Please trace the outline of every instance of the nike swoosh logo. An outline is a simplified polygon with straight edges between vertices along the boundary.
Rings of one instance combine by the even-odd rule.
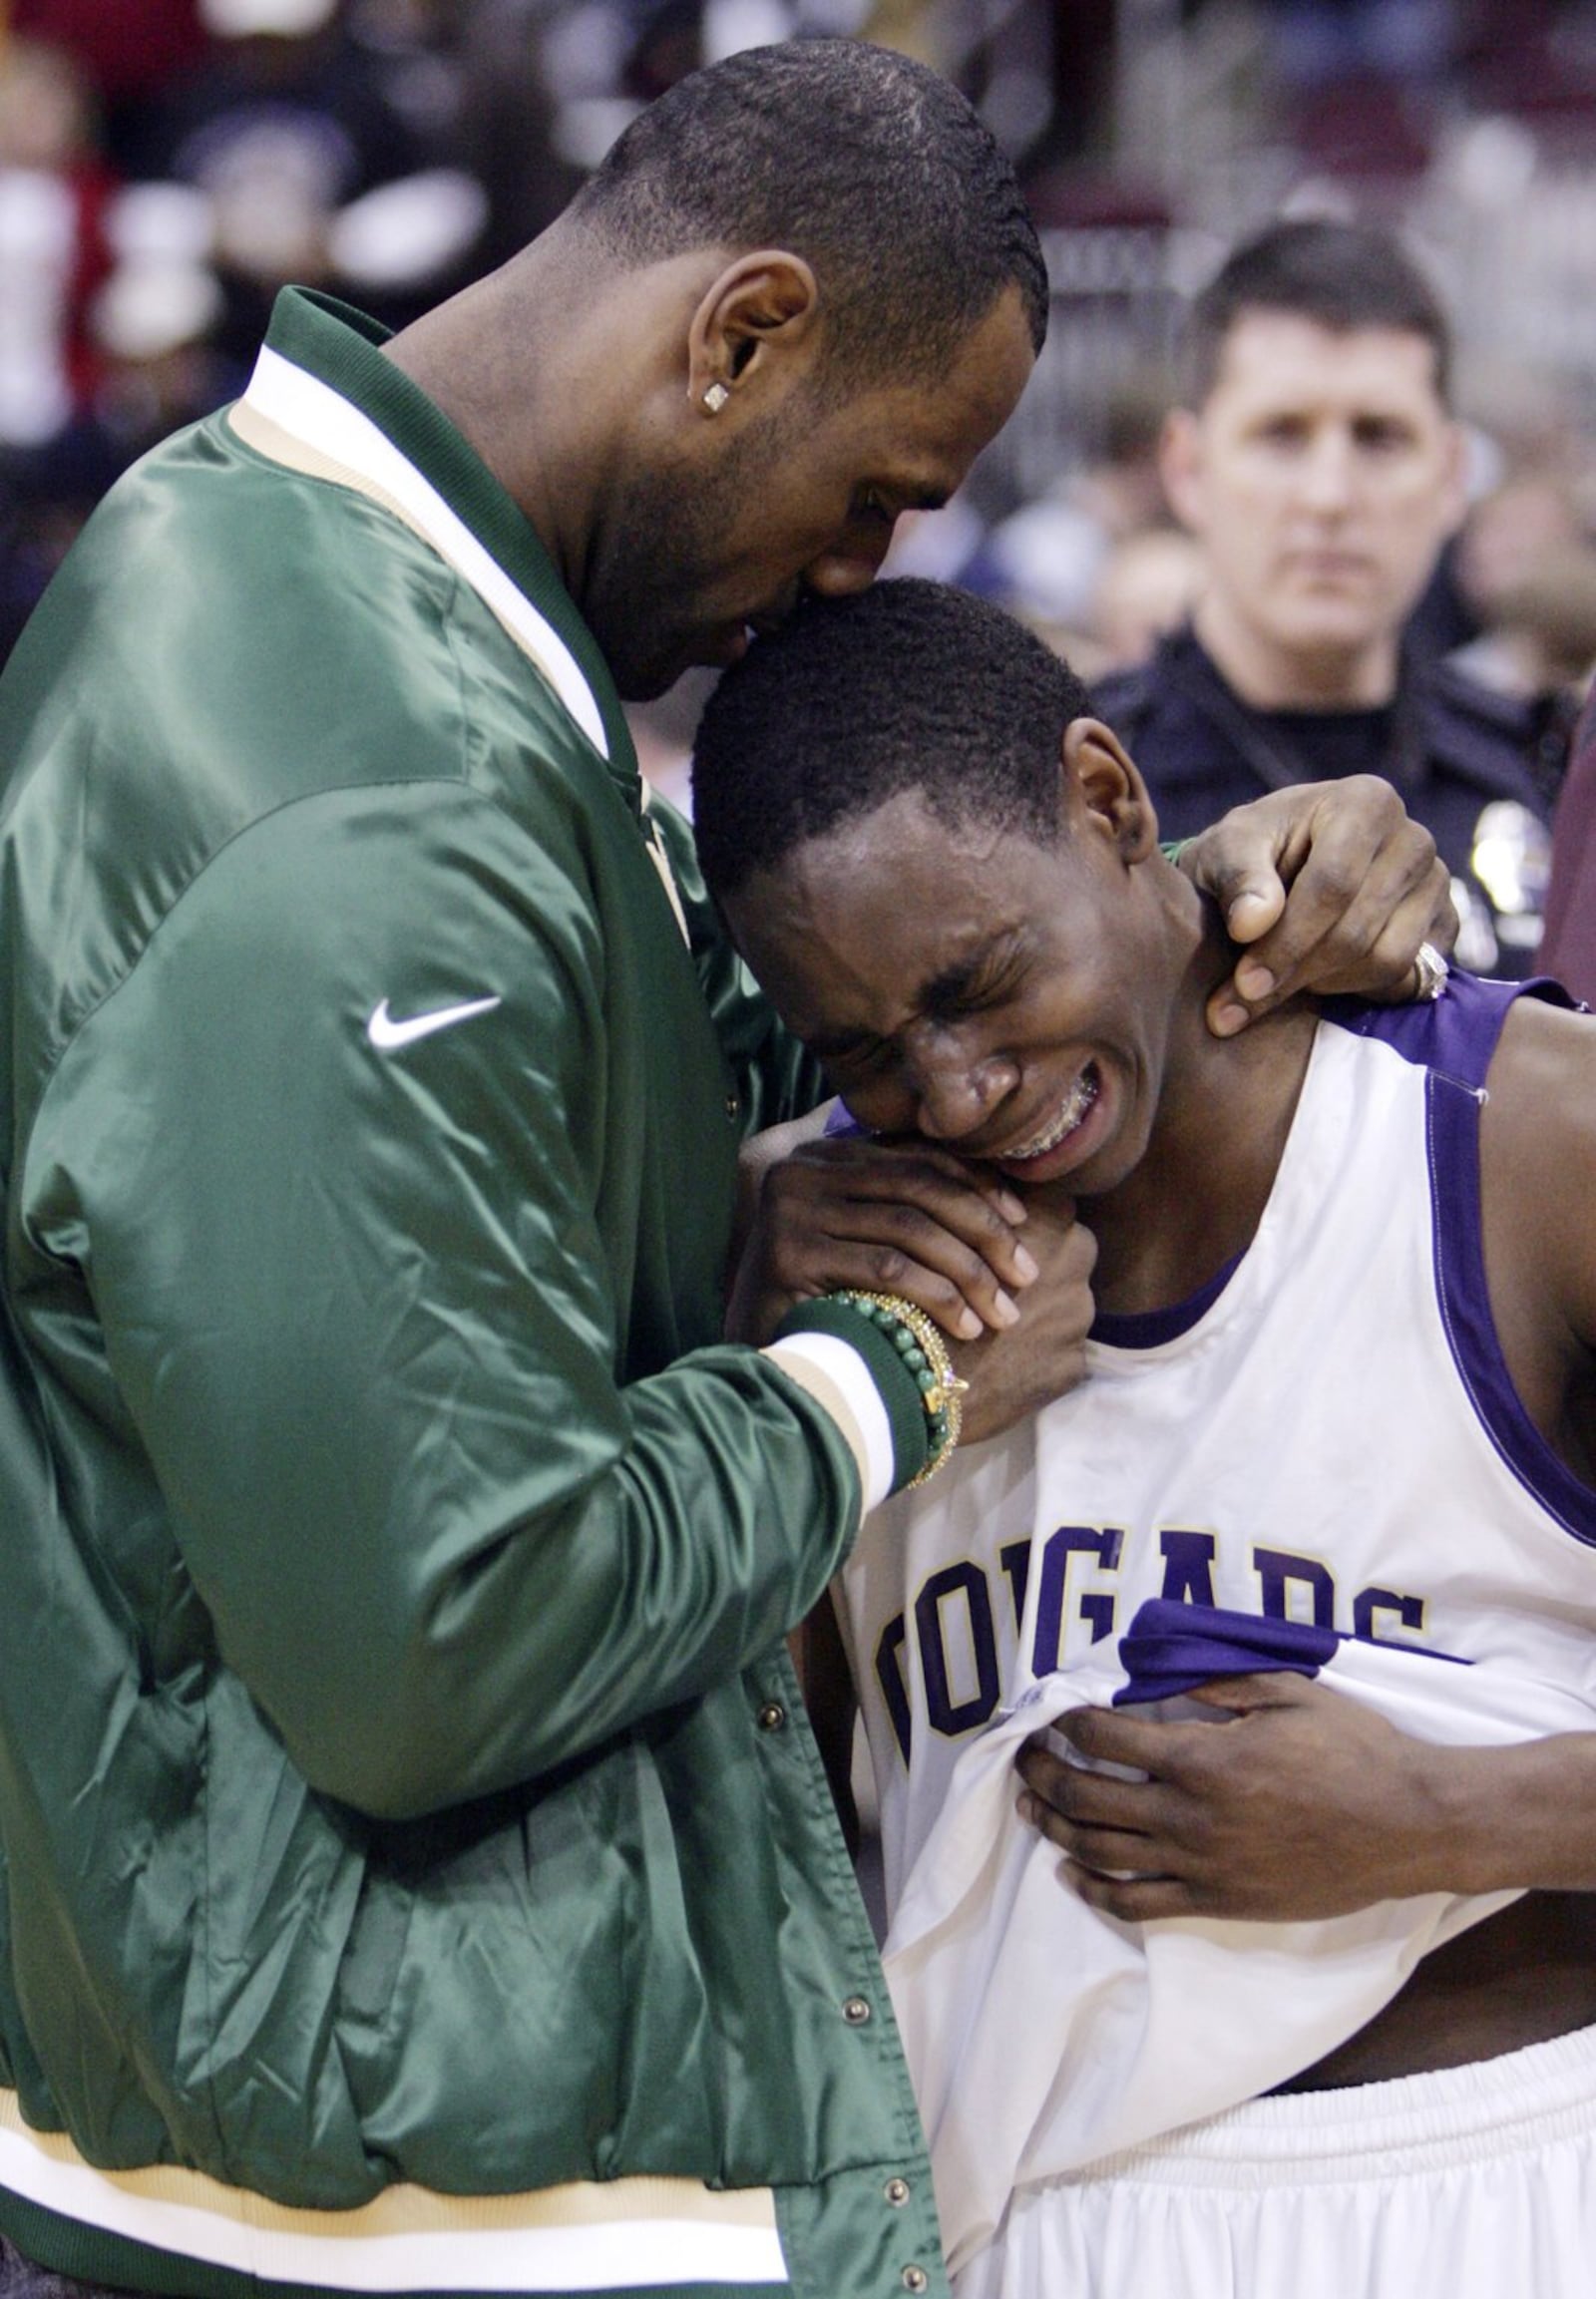
[[[498,994],[422,1012],[404,1020],[392,1018],[386,997],[373,1010],[367,1024],[369,1042],[379,1050],[390,1051],[402,1048],[478,1014],[492,1010],[503,1002]]]

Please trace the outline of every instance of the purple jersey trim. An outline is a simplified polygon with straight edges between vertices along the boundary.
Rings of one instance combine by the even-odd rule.
[[[1453,969],[1439,999],[1392,1006],[1376,1005],[1351,997],[1326,998],[1320,1005],[1324,1018],[1356,1034],[1386,1042],[1411,1063],[1477,1088],[1483,1084],[1507,1011],[1519,995],[1531,994],[1558,1005],[1571,1006],[1576,1002],[1550,976],[1521,981],[1492,981]]]
[[[1489,981],[1453,971],[1442,996],[1431,1003],[1391,1008],[1368,1006],[1357,1000],[1326,1000],[1326,1017],[1365,1036],[1377,1037],[1426,1069],[1426,1121],[1431,1194],[1433,1258],[1437,1298],[1454,1363],[1480,1423],[1508,1468],[1564,1530],[1596,1546],[1596,1495],[1560,1459],[1531,1421],[1513,1386],[1493,1325],[1485,1276],[1480,1214],[1478,1136],[1483,1084],[1503,1023],[1516,996],[1530,994],[1569,1008],[1577,1003],[1549,976],[1522,982]]]
[[[1286,1672],[1312,1676],[1333,1659],[1342,1641],[1336,1632],[1305,1623],[1154,1598],[1141,1604],[1119,1645],[1128,1682],[1114,1694],[1112,1706],[1126,1706],[1177,1697],[1219,1677]]]
[[[1333,1660],[1343,1645],[1357,1641],[1317,1625],[1164,1599],[1151,1599],[1140,1605],[1118,1647],[1128,1683],[1113,1695],[1112,1706],[1126,1706],[1176,1697],[1223,1676],[1289,1672],[1312,1677]],[[1461,1657],[1405,1644],[1398,1648],[1463,1667],[1472,1665]]]
[[[1560,1459],[1530,1419],[1513,1386],[1490,1312],[1479,1213],[1479,1102],[1474,1094],[1440,1075],[1429,1078],[1427,1116],[1437,1296],[1453,1359],[1477,1416],[1500,1456],[1527,1490],[1566,1531],[1587,1544],[1596,1545],[1596,1494]]]
[[[1089,1340],[1127,1350],[1147,1349],[1178,1339],[1195,1327],[1223,1293],[1244,1257],[1239,1253],[1224,1264],[1214,1277],[1179,1304],[1144,1313],[1113,1314],[1099,1311],[1090,1330]]]

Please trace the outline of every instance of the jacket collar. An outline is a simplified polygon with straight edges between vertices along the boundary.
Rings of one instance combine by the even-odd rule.
[[[344,303],[314,291],[287,287],[278,294],[267,335],[242,401],[246,407],[392,504],[467,579],[537,660],[572,718],[624,784],[636,780],[635,757],[624,715],[602,655],[559,578],[533,526],[449,418],[381,350],[392,332]]]

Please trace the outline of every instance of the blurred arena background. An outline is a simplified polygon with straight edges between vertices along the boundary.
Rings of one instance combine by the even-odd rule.
[[[1596,0],[28,0],[0,4],[0,654],[105,486],[167,431],[234,395],[282,280],[320,284],[397,325],[536,233],[638,106],[695,64],[770,39],[852,33],[914,50],[970,93],[1018,167],[1043,233],[1055,304],[1048,344],[1017,415],[950,510],[904,527],[891,564],[970,581],[1056,632],[1088,674],[1130,659],[1183,604],[1189,569],[1151,466],[1171,332],[1183,298],[1236,238],[1280,213],[1337,213],[1398,226],[1443,290],[1458,334],[1460,408],[1473,430],[1474,512],[1421,610],[1428,641],[1517,689],[1582,691],[1596,652]],[[673,785],[697,696],[689,690],[637,721],[647,766]]]

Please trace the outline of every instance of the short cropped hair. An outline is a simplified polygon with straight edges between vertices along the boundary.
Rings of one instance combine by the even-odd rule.
[[[1018,287],[1033,346],[1039,351],[1047,323],[1047,280],[1037,236],[1012,170],[966,99],[941,74],[897,52],[856,40],[826,38],[753,48],[685,77],[647,107],[625,130],[573,202],[571,213],[622,262],[636,266],[704,245],[787,247],[811,262],[836,324],[832,363],[846,374],[899,373],[916,378],[940,373],[1010,282]]]
[[[1051,845],[1060,834],[1060,753],[1064,728],[1091,709],[1084,686],[1064,661],[1005,611],[974,595],[919,578],[900,576],[845,599],[810,599],[780,630],[754,641],[744,658],[723,675],[704,710],[694,747],[692,783],[694,830],[706,885],[718,901],[735,894],[753,874],[778,867],[796,848],[908,792],[919,792],[932,814],[955,827],[977,823]]]
[[[1449,399],[1452,345],[1448,320],[1434,289],[1395,236],[1379,228],[1330,219],[1305,219],[1280,222],[1238,247],[1191,303],[1177,343],[1177,387],[1181,405],[1198,410],[1217,382],[1227,338],[1238,320],[1250,310],[1271,310],[1302,316],[1337,334],[1374,326],[1418,334],[1432,347],[1436,390],[1444,405]]]

